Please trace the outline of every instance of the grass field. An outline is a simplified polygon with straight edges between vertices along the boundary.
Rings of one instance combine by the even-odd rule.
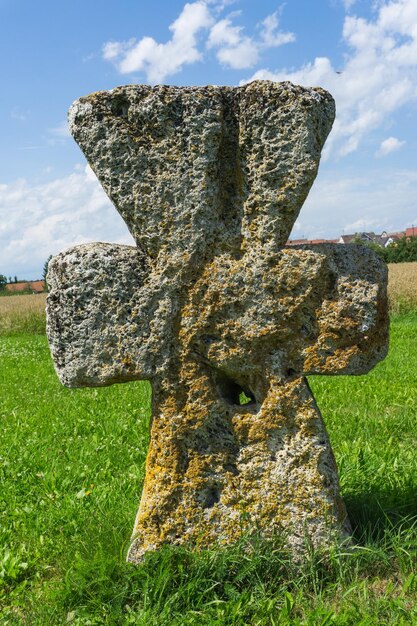
[[[392,316],[390,355],[367,376],[309,379],[327,425],[339,466],[342,490],[355,531],[355,547],[350,550],[337,549],[325,558],[315,553],[295,567],[277,542],[265,543],[254,537],[232,549],[191,554],[184,550],[167,549],[148,556],[143,566],[133,567],[124,561],[141,490],[148,439],[150,389],[147,383],[134,383],[103,389],[68,390],[61,386],[54,373],[45,338],[39,326],[27,333],[20,317],[5,330],[0,340],[0,625],[134,625],[145,626],[230,625],[342,625],[417,624],[417,383],[417,342],[417,303],[409,298],[407,312]]]

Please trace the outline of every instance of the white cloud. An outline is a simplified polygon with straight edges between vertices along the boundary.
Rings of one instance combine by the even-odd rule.
[[[164,81],[166,77],[180,71],[185,64],[195,63],[203,58],[197,46],[197,36],[201,31],[209,28],[214,21],[205,2],[201,0],[185,5],[180,15],[169,27],[172,33],[171,39],[163,44],[157,42],[151,37],[143,37],[140,41],[131,40],[127,42],[107,42],[103,47],[103,57],[114,62],[120,73],[125,74],[140,71],[145,73],[148,81],[153,84]]]
[[[376,154],[379,156],[385,156],[391,153],[400,149],[405,143],[405,141],[402,141],[394,137],[390,137],[381,142],[379,149]]]
[[[102,52],[103,52],[103,59],[111,61],[116,60],[136,45],[136,39],[131,39],[125,42],[115,42],[111,41],[104,44]]]
[[[100,184],[95,174],[89,165],[87,164],[84,169],[84,171],[86,178],[89,182],[94,182]]]
[[[260,39],[246,35],[242,26],[234,25],[232,19],[239,15],[239,12],[232,13],[227,17],[219,20],[215,18],[229,5],[236,0],[198,0],[194,2],[185,4],[179,16],[169,27],[172,33],[171,39],[165,43],[158,43],[153,37],[145,36],[138,41],[133,39],[126,41],[109,41],[103,45],[102,55],[105,60],[113,63],[121,74],[144,72],[148,82],[155,84],[180,71],[184,65],[202,61],[204,57],[204,46],[199,47],[199,39],[206,37],[206,49],[216,49],[217,60],[223,65],[233,69],[241,69],[254,67],[258,61],[262,50],[282,45],[294,41],[295,37],[293,33],[279,31],[278,11],[270,15],[260,23]]]
[[[320,57],[296,70],[285,69],[274,71],[265,69],[259,70],[249,79],[244,82],[255,79],[288,80],[298,84],[313,86],[319,85],[329,90],[335,98],[337,107],[337,118],[326,147],[327,155],[331,151],[341,156],[354,152],[368,134],[380,127],[396,111],[405,104],[417,102],[417,86],[415,78],[417,70],[417,2],[413,0],[396,0],[389,2],[380,3],[373,18],[368,20],[353,16],[347,16],[344,21],[343,38],[349,50],[342,67],[334,67],[328,57]]]
[[[233,26],[230,19],[226,18],[219,21],[212,27],[207,43],[207,47],[211,48],[212,47],[225,45],[231,47],[238,45],[241,40],[241,32],[243,28],[239,26]]]
[[[232,24],[231,18],[225,18],[215,23],[211,29],[207,42],[207,48],[218,48],[216,55],[221,64],[234,69],[243,69],[255,66],[259,59],[261,50],[266,48],[275,47],[294,41],[295,37],[293,33],[286,33],[278,30],[279,23],[277,11],[267,17],[261,22],[260,39],[253,38],[243,34],[243,27]]]
[[[218,47],[217,56],[218,60],[223,64],[234,69],[242,69],[252,67],[257,63],[259,54],[257,46],[250,37],[242,35],[243,28],[239,26],[233,26],[230,19],[222,19],[215,24],[211,29],[207,43],[208,48]]]
[[[0,224],[0,273],[29,279],[41,277],[43,264],[50,254],[54,254],[72,245],[93,241],[107,241],[119,243],[133,243],[126,226],[105,194],[95,176],[87,165],[85,169],[80,167],[68,176],[40,185],[32,185],[23,179],[7,184],[0,184],[0,214],[8,217]]]
[[[295,40],[295,35],[291,32],[284,32],[279,30],[279,23],[278,12],[276,12],[266,17],[261,24],[261,39],[265,46],[270,47],[280,46],[284,44],[294,42]]]
[[[233,69],[243,69],[253,67],[257,63],[259,55],[256,45],[252,42],[250,38],[246,37],[245,36],[239,44],[233,47],[224,47],[219,50],[217,54],[218,60],[224,65]]]

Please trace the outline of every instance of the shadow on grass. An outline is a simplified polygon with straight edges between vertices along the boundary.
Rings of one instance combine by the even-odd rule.
[[[417,548],[417,491],[413,485],[409,488],[393,492],[389,490],[375,489],[365,492],[344,495],[344,499],[353,529],[353,537],[359,544],[380,542],[383,537],[400,529],[402,534],[414,536],[414,542]]]

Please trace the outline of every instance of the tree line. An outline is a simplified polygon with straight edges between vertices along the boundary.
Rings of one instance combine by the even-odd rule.
[[[411,237],[403,237],[397,240],[385,248],[373,242],[364,241],[359,238],[355,239],[354,242],[369,247],[375,251],[385,262],[390,263],[415,262],[417,261],[417,236]]]

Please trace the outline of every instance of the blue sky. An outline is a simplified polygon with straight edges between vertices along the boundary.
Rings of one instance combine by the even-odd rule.
[[[399,230],[417,223],[417,1],[413,0],[289,0],[285,4],[268,0],[96,0],[72,0],[70,4],[47,0],[0,0],[0,68],[1,76],[0,123],[0,273],[30,279],[40,276],[45,258],[71,245],[92,241],[133,242],[123,222],[111,205],[67,130],[65,113],[73,100],[88,93],[129,83],[210,84],[239,85],[254,78],[291,81],[305,85],[322,85],[336,98],[337,120],[325,148],[319,174],[293,230],[293,237],[332,238],[359,230]]]

